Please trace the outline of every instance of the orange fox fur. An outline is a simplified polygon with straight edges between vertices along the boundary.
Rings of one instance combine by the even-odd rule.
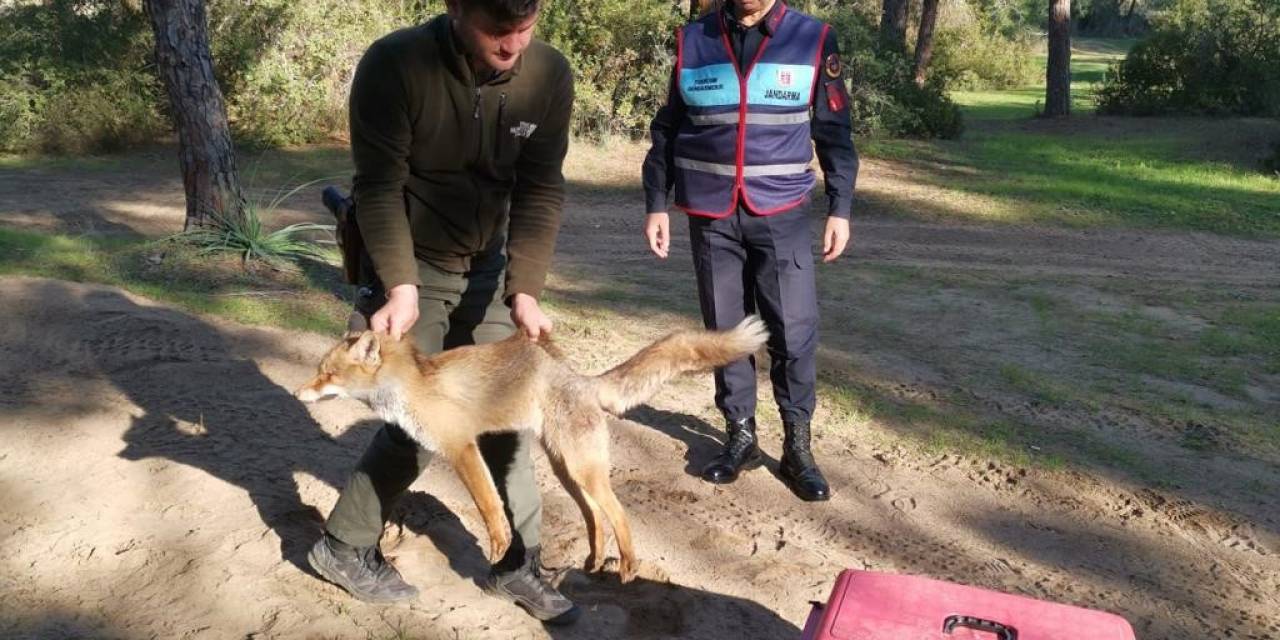
[[[572,370],[549,341],[535,342],[518,334],[497,343],[462,347],[429,356],[420,354],[409,340],[398,341],[372,331],[349,335],[324,357],[315,378],[297,390],[295,396],[306,403],[343,395],[364,401],[384,420],[398,424],[422,446],[446,457],[472,496],[488,529],[492,559],[501,558],[512,540],[500,496],[479,451],[476,438],[482,433],[529,430],[537,434],[558,478],[582,510],[590,540],[589,570],[600,571],[606,555],[601,513],[610,520],[620,552],[619,574],[625,583],[636,577],[637,565],[628,520],[611,487],[606,414],[619,415],[650,397],[663,383],[682,373],[714,369],[757,351],[768,337],[763,323],[753,315],[729,331],[677,331],[653,343],[623,363],[599,376],[580,375]]]

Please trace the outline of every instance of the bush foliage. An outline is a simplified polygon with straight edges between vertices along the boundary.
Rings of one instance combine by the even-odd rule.
[[[1140,115],[1175,113],[1226,115],[1280,116],[1280,4],[1274,0],[1178,0],[1169,10],[1153,17],[1154,30],[1150,37],[1136,45],[1125,60],[1113,66],[1098,92],[1099,111],[1104,113]]]
[[[164,91],[149,63],[152,44],[145,17],[121,3],[96,0],[58,0],[50,3],[11,5],[0,9],[0,149],[62,153],[112,150],[154,138],[167,126],[158,108]]]
[[[168,102],[154,69],[150,24],[136,2],[129,0],[48,0],[38,3],[0,3],[0,151],[77,153],[108,151],[157,139],[169,130]],[[335,3],[328,0],[207,0],[212,52],[233,132],[241,145],[278,146],[320,141],[345,134],[347,93],[356,61],[373,40],[395,29],[424,21],[443,10],[443,0],[368,0],[358,3]],[[959,112],[944,93],[954,82],[964,86],[1006,86],[1017,84],[1027,62],[1019,49],[1008,45],[1025,0],[948,0],[964,10],[944,12],[930,83],[920,89],[910,79],[910,62],[897,53],[876,52],[879,0],[800,0],[794,4],[833,23],[841,41],[858,132],[894,135],[953,136],[960,131]],[[547,0],[538,34],[561,50],[575,67],[578,93],[574,122],[575,134],[591,137],[615,135],[644,136],[650,118],[665,97],[671,70],[674,28],[687,19],[685,3],[675,0]]]

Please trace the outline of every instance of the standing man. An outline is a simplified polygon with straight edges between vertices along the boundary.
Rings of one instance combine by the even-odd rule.
[[[703,318],[707,328],[732,328],[747,314],[758,311],[769,327],[770,376],[786,434],[779,472],[795,495],[806,501],[828,500],[831,492],[810,451],[810,423],[815,404],[818,313],[811,234],[804,206],[817,179],[809,165],[815,148],[825,176],[828,211],[823,238],[823,262],[832,262],[842,254],[850,237],[849,220],[858,161],[852,142],[848,101],[836,39],[826,24],[788,7],[782,0],[732,0],[678,31],[676,63],[666,105],[658,112],[651,126],[652,144],[643,169],[648,214],[644,230],[651,249],[660,258],[667,258],[670,241],[668,194],[674,186],[676,206],[688,213],[693,257]],[[756,379],[754,358],[747,358],[716,371],[716,404],[727,420],[727,441],[722,452],[702,470],[703,479],[719,484],[734,482],[741,470],[759,465],[761,458],[756,439]]]
[[[573,97],[573,76],[563,55],[533,37],[540,0],[447,0],[448,13],[419,26],[397,31],[372,44],[357,67],[350,98],[351,145],[355,166],[354,213],[376,277],[363,289],[351,325],[412,339],[424,353],[503,339],[518,329],[537,340],[553,327],[538,305],[561,220],[564,195],[563,160],[566,155]],[[397,424],[382,426],[359,462],[326,523],[324,537],[309,551],[309,563],[319,574],[364,601],[388,602],[412,599],[418,594],[382,556],[378,543],[392,507],[430,459]],[[492,594],[514,601],[540,620],[554,624],[573,622],[581,611],[540,576],[539,554],[541,507],[526,433],[484,436],[479,444],[503,500],[514,538],[507,554],[494,565],[486,585]]]

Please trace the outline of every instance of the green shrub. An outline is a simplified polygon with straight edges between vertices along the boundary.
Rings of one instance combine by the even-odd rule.
[[[335,226],[315,223],[297,223],[273,230],[268,230],[263,219],[272,217],[284,202],[315,182],[313,181],[280,190],[271,198],[262,202],[247,202],[239,215],[213,213],[211,225],[187,230],[166,239],[196,248],[200,254],[230,254],[238,256],[246,266],[257,261],[278,269],[292,269],[298,261],[309,259],[323,262],[331,260],[333,253],[331,240],[315,241],[316,233],[331,239]]]
[[[158,111],[151,91],[150,78],[121,76],[107,77],[101,84],[63,87],[46,95],[40,113],[27,144],[44,153],[66,154],[115,152],[152,141],[165,132],[167,124]]]
[[[150,68],[151,40],[145,17],[116,0],[52,0],[41,4],[0,5],[0,150],[60,152],[64,153],[109,151],[154,138],[165,129],[158,109],[162,96],[159,82]]]
[[[1027,31],[1014,36],[1005,36],[985,31],[977,22],[946,27],[938,32],[935,42],[935,52],[930,68],[930,75],[945,79],[948,89],[965,91],[1019,88],[1036,84],[1041,78],[1041,68],[1036,65],[1033,50],[1033,39]]]
[[[0,150],[74,153],[111,150],[156,139],[168,130],[168,100],[154,69],[151,27],[135,3],[119,0],[50,0],[26,5],[0,2]],[[212,56],[234,134],[241,145],[272,146],[320,141],[345,132],[347,94],[356,62],[372,41],[394,30],[419,23],[443,11],[443,0],[369,0],[359,3],[334,3],[327,0],[207,0]],[[668,87],[675,28],[687,18],[676,3],[620,0],[548,0],[537,34],[568,56],[578,81],[573,131],[591,137],[614,135],[643,136]],[[950,136],[959,132],[959,111],[944,95],[943,85],[965,69],[996,69],[981,82],[1004,82],[1001,67],[953,53],[945,37],[939,42],[937,79],[922,89],[913,85],[907,60],[875,52],[879,0],[812,0],[813,11],[836,26],[845,55],[857,130],[895,135]],[[1023,0],[981,0],[1018,3]]]
[[[1112,66],[1099,89],[1097,98],[1100,113],[1146,115],[1174,113],[1280,116],[1280,4],[1270,0],[1177,0],[1171,9],[1155,18],[1154,34],[1134,47],[1125,60]]]
[[[645,133],[653,115],[665,100],[668,89],[675,30],[688,17],[671,2],[632,2],[617,0],[580,0],[569,2],[552,0],[546,4],[539,26],[539,36],[560,50],[569,61],[575,73],[576,93],[574,112],[574,132],[593,138],[614,134],[639,136]]]
[[[443,11],[443,0],[412,2],[396,0],[375,0],[359,3],[335,3],[328,0],[209,0],[211,49],[221,87],[226,97],[228,116],[239,142],[255,146],[274,146],[321,141],[345,130],[347,121],[347,96],[354,69],[361,55],[373,41],[395,30],[417,24]]]
[[[946,96],[945,78],[935,74],[923,88],[914,84],[912,62],[896,52],[877,50],[878,29],[875,17],[865,12],[841,10],[837,8],[819,16],[828,21],[837,34],[845,66],[845,78],[850,88],[851,110],[855,133],[897,136],[953,138],[959,136],[963,128],[959,107]]]
[[[39,122],[43,106],[43,95],[19,79],[7,77],[0,77],[0,151],[18,151],[25,150]]]

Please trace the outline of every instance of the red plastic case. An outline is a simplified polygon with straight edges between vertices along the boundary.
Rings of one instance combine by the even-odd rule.
[[[844,570],[838,578],[826,605],[815,603],[800,640],[1135,640],[1130,623],[1118,615],[919,577],[852,570]]]

